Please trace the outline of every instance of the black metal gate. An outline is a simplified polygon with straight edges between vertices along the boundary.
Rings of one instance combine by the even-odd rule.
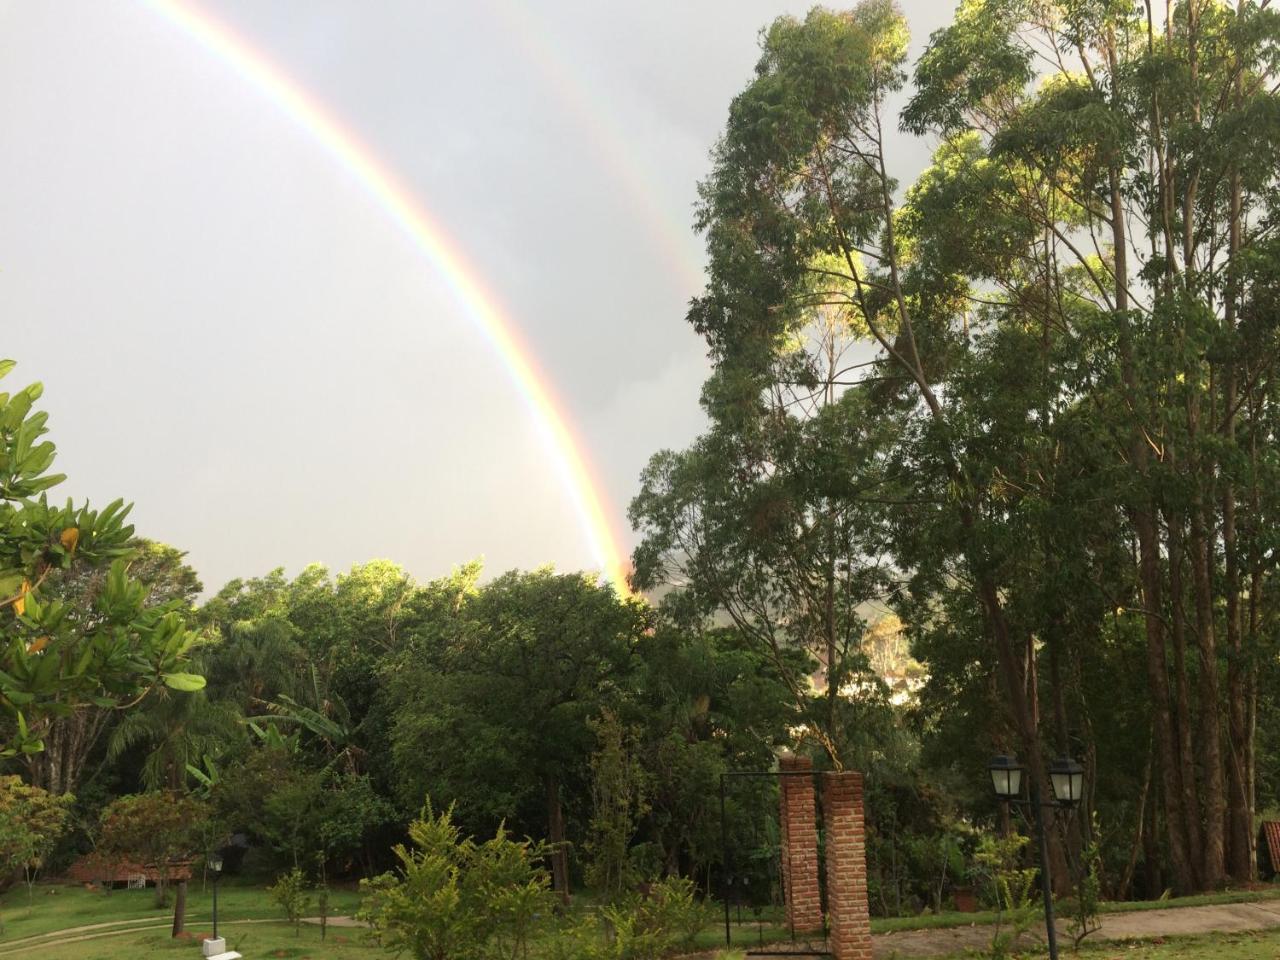
[[[723,848],[721,869],[713,892],[724,902],[725,946],[742,948],[750,956],[830,956],[825,919],[827,894],[822,859],[821,776],[812,771],[737,772],[720,775],[721,832]],[[797,875],[784,860],[796,853],[782,842],[781,807],[781,782],[788,777],[809,777],[813,785],[818,858],[818,881],[823,920],[821,931],[800,931],[788,920],[786,878]]]

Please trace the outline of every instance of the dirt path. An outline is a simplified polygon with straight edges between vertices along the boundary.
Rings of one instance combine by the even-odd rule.
[[[1280,928],[1280,901],[1176,908],[1103,914],[1101,930],[1091,935],[1086,941],[1139,939]],[[875,960],[910,960],[914,958],[943,957],[989,946],[994,930],[991,926],[968,927],[894,932],[873,936]],[[1065,923],[1058,923],[1060,945],[1068,942]],[[1043,927],[1030,933],[1039,940],[1043,939]]]
[[[48,932],[10,941],[0,941],[0,957],[19,954],[45,948],[154,930],[168,930],[172,928],[172,920],[158,921],[154,917],[94,924]],[[264,918],[260,919],[236,919],[220,920],[220,924],[227,927],[251,924],[284,923],[281,919]],[[354,927],[360,925],[354,918],[345,916],[329,917],[328,924],[333,927]],[[186,919],[188,925],[207,919],[189,914]],[[319,925],[320,917],[303,918],[302,922]]]

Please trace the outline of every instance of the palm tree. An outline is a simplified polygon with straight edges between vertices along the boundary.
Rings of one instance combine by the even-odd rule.
[[[108,743],[108,759],[114,761],[131,749],[140,745],[150,747],[141,770],[142,784],[149,790],[163,789],[180,790],[186,786],[188,765],[199,765],[204,757],[219,755],[227,744],[243,736],[240,713],[235,704],[227,701],[210,701],[204,691],[185,693],[164,689],[142,706],[124,715],[113,732]]]

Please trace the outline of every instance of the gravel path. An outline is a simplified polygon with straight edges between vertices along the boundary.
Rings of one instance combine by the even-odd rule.
[[[1103,914],[1101,929],[1085,941],[1139,939],[1280,928],[1280,901],[1163,909]],[[916,958],[942,957],[988,947],[994,931],[989,925],[968,927],[894,932],[874,936],[875,960],[909,960]],[[1068,944],[1066,924],[1058,924],[1060,945]],[[1043,939],[1043,927],[1029,933],[1038,941]]]

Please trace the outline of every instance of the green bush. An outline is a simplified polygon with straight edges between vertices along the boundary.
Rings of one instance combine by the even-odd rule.
[[[692,882],[684,878],[668,878],[654,884],[647,895],[634,895],[621,902],[601,909],[598,921],[589,921],[567,932],[558,943],[552,960],[654,960],[690,947],[706,920],[702,906],[696,899]]]
[[[983,836],[975,853],[971,874],[980,884],[986,900],[994,905],[997,913],[989,955],[994,960],[1005,960],[1016,942],[1038,917],[1034,902],[1034,891],[1038,870],[1021,866],[1023,851],[1029,839],[1016,834],[1006,838]]]
[[[268,897],[281,907],[290,923],[295,927],[295,934],[300,933],[300,926],[302,918],[310,904],[309,885],[305,876],[299,868],[295,868],[287,873],[280,875],[272,886],[267,888]]]
[[[435,817],[429,804],[421,817],[410,825],[410,846],[398,845],[394,851],[400,865],[398,870],[361,883],[365,898],[358,917],[370,925],[374,939],[389,950],[407,953],[417,960],[486,960],[493,957],[513,959],[527,957],[529,939],[539,921],[550,913],[549,873],[538,864],[550,853],[546,844],[512,841],[501,826],[494,837],[480,845],[463,835],[452,819],[452,807]]]

